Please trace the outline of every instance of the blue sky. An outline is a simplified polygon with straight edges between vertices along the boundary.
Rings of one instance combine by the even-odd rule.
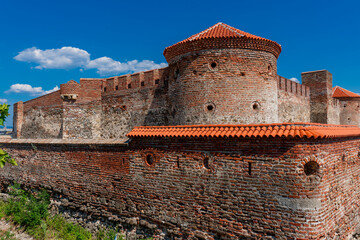
[[[273,40],[281,44],[283,49],[278,62],[278,74],[287,78],[301,78],[301,72],[326,69],[333,73],[333,84],[341,86],[355,92],[360,93],[360,47],[360,21],[359,14],[360,4],[355,1],[236,1],[131,1],[117,1],[113,0],[91,1],[92,0],[33,1],[1,0],[0,5],[0,80],[0,101],[12,104],[18,101],[25,101],[55,89],[61,84],[73,79],[77,81],[83,77],[107,77],[166,65],[166,61],[162,54],[164,48],[195,34],[219,22],[223,22],[238,29]],[[7,125],[12,125],[10,117]]]

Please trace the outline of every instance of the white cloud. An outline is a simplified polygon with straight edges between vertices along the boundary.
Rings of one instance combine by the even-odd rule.
[[[165,67],[168,65],[164,63],[157,64],[153,61],[148,60],[144,60],[140,62],[138,60],[134,60],[123,63],[114,60],[108,57],[102,57],[91,61],[89,63],[86,67],[86,69],[97,69],[97,73],[102,76],[111,75],[127,72],[136,72],[149,70],[159,68]]]
[[[14,58],[15,60],[32,63],[36,64],[35,69],[69,69],[80,68],[80,72],[84,69],[97,69],[97,73],[103,76],[123,73],[143,71],[159,68],[166,67],[166,63],[157,64],[153,61],[149,60],[137,61],[139,60],[134,60],[122,63],[111,58],[107,57],[102,57],[92,60],[90,58],[90,54],[86,51],[78,48],[70,47],[64,47],[57,49],[52,49],[42,50],[34,47],[23,50]]]
[[[41,69],[70,69],[85,66],[90,60],[90,54],[86,51],[78,48],[70,47],[63,47],[59,49],[51,49],[43,50],[33,47],[24,50],[14,57],[16,60],[25,62],[34,63],[38,65],[34,68]]]
[[[297,83],[301,83],[300,82],[297,78],[293,77],[292,78],[288,79]]]
[[[57,86],[54,87],[54,88],[50,90],[44,91],[44,94],[48,94],[59,90],[61,89]]]
[[[0,99],[0,104],[3,104],[8,102],[8,100],[6,99]]]
[[[27,93],[33,96],[38,96],[48,94],[55,91],[59,90],[59,87],[57,86],[50,90],[43,90],[42,87],[32,87],[31,85],[27,84],[14,84],[12,85],[11,85],[10,89],[5,92],[6,93]]]

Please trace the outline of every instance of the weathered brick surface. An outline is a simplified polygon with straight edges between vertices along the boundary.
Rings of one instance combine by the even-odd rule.
[[[136,76],[119,79],[118,86],[118,90],[110,92],[103,92],[102,97],[101,134],[101,138],[117,138],[124,139],[126,134],[135,126],[143,125],[148,126],[153,126],[168,125],[168,118],[167,96],[168,88],[164,85],[165,77],[162,71],[155,70],[145,72]],[[131,84],[131,88],[129,89],[126,84]],[[125,82],[130,79],[133,80],[129,82]],[[143,87],[140,83],[143,82]],[[140,81],[140,75],[142,80]],[[139,83],[134,82],[139,81]]]
[[[310,90],[311,122],[316,123],[340,124],[340,114],[337,102],[338,100],[332,98],[332,74],[326,70],[322,70],[320,71],[315,71],[302,73],[302,83],[306,86],[310,87],[311,91]]]
[[[20,138],[21,136],[21,132],[23,121],[23,113],[24,115],[23,102],[21,101],[16,103],[15,103],[13,107],[14,108],[13,113],[14,113],[13,118],[13,132],[12,136],[15,138]]]
[[[60,90],[59,90],[52,93],[24,102],[24,111],[25,113],[30,110],[37,107],[56,106],[63,104],[60,96]]]
[[[278,81],[278,108],[279,122],[310,122],[310,89],[303,85],[297,83],[285,78],[279,76]]]
[[[256,123],[269,123],[278,122],[277,85],[277,72],[276,57],[271,53],[263,51],[254,51],[246,49],[213,49],[200,51],[178,56],[174,58],[169,66],[169,105],[171,116],[170,125],[203,124],[222,124],[241,123],[245,124]]]
[[[176,235],[184,238],[188,235],[206,236],[218,239],[234,239],[243,237],[251,239],[267,238],[286,239],[333,239],[338,236],[342,239],[353,233],[358,225],[358,215],[360,172],[358,138],[313,140],[299,139],[225,139],[148,139],[133,139],[128,148],[124,145],[60,143],[44,144],[8,143],[4,140],[2,145],[19,163],[18,167],[7,166],[0,173],[2,185],[15,181],[34,187],[45,187],[53,192],[55,196],[64,198],[63,205],[95,215],[123,219],[135,217],[166,227]],[[321,166],[317,172],[308,176],[304,172],[304,165],[311,161],[315,161]],[[150,153],[154,158],[154,165],[146,164],[146,157]]]

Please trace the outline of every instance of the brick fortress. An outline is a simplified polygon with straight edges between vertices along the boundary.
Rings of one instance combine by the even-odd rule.
[[[340,87],[332,87],[332,74],[325,70],[302,73],[302,85],[277,75],[277,60],[282,47],[275,42],[238,30],[221,22],[204,31],[165,49],[164,54],[169,66],[165,68],[103,79],[80,79],[80,83],[72,80],[62,85],[59,91],[25,102],[14,104],[14,138],[1,140],[2,145],[19,163],[19,167],[6,166],[8,170],[0,173],[3,188],[13,180],[28,186],[47,188],[55,195],[66,199],[66,206],[99,217],[105,217],[136,229],[146,228],[167,238],[190,239],[344,239],[352,235],[359,227],[360,181],[360,108],[360,96]]]

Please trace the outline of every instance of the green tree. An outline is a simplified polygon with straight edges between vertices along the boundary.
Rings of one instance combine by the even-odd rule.
[[[0,104],[0,126],[3,126],[6,118],[7,117],[10,115],[9,112],[9,105],[7,104]]]
[[[1,149],[0,150],[0,167],[3,168],[7,162],[13,165],[17,166],[17,162],[15,160],[11,158],[7,152]],[[9,112],[9,105],[7,104],[0,104],[0,126],[3,126],[6,118],[7,117],[10,115]]]

